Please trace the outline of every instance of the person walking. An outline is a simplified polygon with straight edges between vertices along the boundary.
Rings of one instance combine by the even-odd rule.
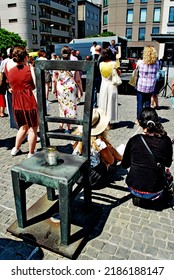
[[[49,70],[45,70],[45,91],[47,103],[50,101],[48,101],[49,93],[49,88],[51,84],[52,79],[51,78],[51,74]],[[47,60],[46,55],[46,51],[41,49],[41,50],[38,51],[38,60]]]
[[[1,65],[1,69],[4,74],[5,74],[6,78],[6,95],[5,95],[7,110],[7,114],[9,115],[10,119],[10,128],[17,129],[18,129],[18,127],[14,118],[14,115],[12,105],[12,96],[9,83],[7,78],[8,76],[8,72],[17,64],[13,61],[12,57],[13,47],[6,49],[7,57],[7,58],[2,61]]]
[[[101,74],[99,66],[101,61],[102,61],[101,55],[101,51],[102,49],[100,45],[96,45],[95,52],[96,53],[92,55],[88,58],[90,59],[88,60],[95,61],[94,75],[94,79],[93,92],[94,92],[93,97],[93,108],[96,108],[97,106],[97,95],[100,91],[101,81]]]
[[[59,112],[61,117],[76,118],[77,112],[77,101],[83,94],[83,92],[81,80],[80,76],[79,71],[63,71],[59,70],[56,72],[56,76],[55,78],[57,81],[57,95],[59,108]],[[70,60],[71,53],[71,49],[67,46],[64,46],[61,51],[63,61],[64,60]],[[67,127],[65,131],[67,133],[71,133],[71,128],[69,124],[67,124]],[[63,125],[62,123],[59,128],[60,130],[64,130]]]
[[[34,96],[33,91],[35,87],[31,73],[30,67],[27,63],[28,58],[28,54],[25,48],[21,46],[18,46],[13,49],[12,57],[14,61],[17,65],[10,69],[7,77],[11,88],[12,100],[12,105],[15,119],[17,123],[19,129],[16,136],[15,147],[11,151],[11,155],[15,156],[19,154],[21,145],[28,131],[28,137],[29,149],[28,158],[34,155],[37,138],[37,132],[39,120],[38,119],[38,108],[36,100]]]
[[[112,60],[113,59],[113,55],[112,51],[108,48],[104,49],[103,50],[101,56],[102,61],[99,66],[101,74],[102,80],[100,88],[98,104],[98,107],[103,110],[109,119],[110,124],[118,121],[118,91],[117,86],[112,84],[112,74],[113,68],[115,68],[118,74],[119,75],[120,75],[120,71],[117,65],[117,62]]]
[[[143,58],[142,60],[138,60],[137,64],[138,74],[138,78],[136,87],[137,93],[137,118],[135,122],[135,124],[139,124],[138,120],[140,117],[141,112],[144,106],[145,108],[150,107],[151,103],[151,98],[155,88],[156,82],[156,76],[158,71],[160,67],[160,64],[157,58],[157,52],[154,46],[146,46],[143,51]]]

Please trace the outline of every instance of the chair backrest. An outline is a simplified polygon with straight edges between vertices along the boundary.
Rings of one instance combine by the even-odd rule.
[[[36,74],[36,79],[37,99],[39,112],[40,130],[41,145],[43,149],[50,145],[50,138],[59,139],[78,141],[82,141],[82,154],[89,159],[90,155],[90,143],[91,125],[93,97],[93,88],[94,66],[94,61],[66,61],[62,60],[58,61],[50,60],[52,61],[44,60],[40,60],[35,62]],[[74,71],[78,70],[86,73],[86,89],[85,94],[83,115],[77,116],[77,119],[68,118],[64,118],[57,116],[49,116],[47,113],[46,99],[45,92],[45,70],[70,70]],[[68,134],[62,133],[55,129],[50,131],[48,128],[48,122],[57,123],[68,123],[74,125],[83,125],[82,136],[78,135]]]

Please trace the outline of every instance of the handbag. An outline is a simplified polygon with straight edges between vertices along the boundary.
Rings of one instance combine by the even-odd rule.
[[[114,86],[118,86],[122,84],[122,81],[119,75],[118,74],[116,69],[114,67],[112,70],[112,83]]]
[[[6,93],[7,87],[6,76],[4,72],[0,71],[0,94],[1,94],[5,95]]]
[[[166,201],[172,208],[174,211],[174,191],[173,176],[172,176],[169,168],[166,168],[166,169],[160,164],[162,163],[157,163],[155,157],[152,152],[151,150],[144,139],[142,135],[140,135],[142,141],[149,152],[152,156],[156,164],[157,168],[161,173],[163,177],[164,189],[164,198]]]
[[[36,100],[37,103],[37,96],[36,83],[36,78],[34,68],[31,64],[30,66],[30,69],[33,82],[35,86],[35,89],[33,91],[34,96]]]
[[[137,68],[133,70],[132,75],[128,83],[132,86],[135,87],[136,87],[137,82],[138,78],[138,68]]]

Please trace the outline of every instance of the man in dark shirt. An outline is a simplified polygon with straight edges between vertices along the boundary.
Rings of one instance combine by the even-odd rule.
[[[100,45],[96,45],[95,52],[95,54],[91,55],[89,58],[89,60],[95,61],[94,76],[94,93],[93,104],[93,108],[96,108],[97,106],[97,92],[98,94],[100,90],[101,80],[101,75],[99,67],[99,63],[101,62],[101,47]]]

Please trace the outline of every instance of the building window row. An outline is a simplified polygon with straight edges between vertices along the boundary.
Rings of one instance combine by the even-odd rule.
[[[154,22],[160,22],[161,12],[161,8],[154,8],[153,21]],[[147,9],[145,8],[141,8],[140,11],[140,16],[139,21],[140,23],[145,22],[146,22],[147,13]],[[127,12],[127,23],[133,23],[133,9],[128,9]]]
[[[127,4],[134,4],[134,0],[127,0]],[[148,3],[148,0],[140,0],[140,3]],[[162,1],[163,0],[154,0],[154,3],[158,3]]]
[[[145,41],[145,36],[146,28],[144,27],[140,27],[139,29],[138,40],[141,41]],[[126,28],[126,37],[130,42],[132,39],[132,28]],[[153,27],[152,30],[152,34],[159,34],[159,27]]]
[[[94,20],[98,21],[98,14],[96,14],[93,12],[87,10],[87,18],[96,19]]]

